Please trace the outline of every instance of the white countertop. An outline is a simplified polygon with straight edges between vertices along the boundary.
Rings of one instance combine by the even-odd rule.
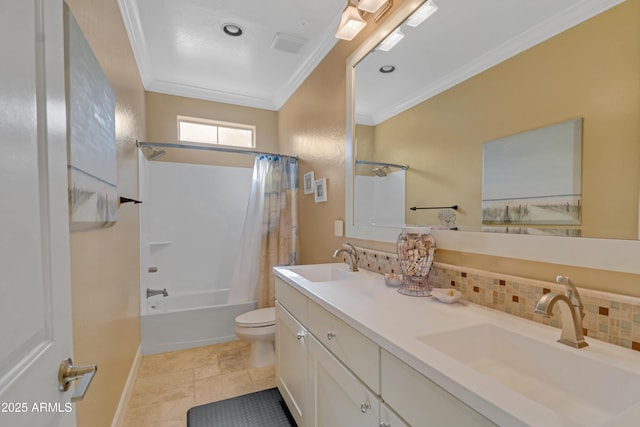
[[[561,351],[609,364],[640,376],[640,356],[637,352],[586,337],[589,346],[582,349],[575,349],[556,342],[561,330],[467,302],[462,300],[454,304],[445,304],[428,297],[412,297],[399,294],[396,289],[386,286],[382,275],[362,270],[359,280],[340,280],[329,282],[310,282],[294,272],[295,267],[274,267],[275,274],[309,298],[412,367],[474,409],[499,425],[510,426],[527,425],[544,427],[575,425],[537,402],[517,393],[507,387],[420,341],[417,337],[444,332],[475,325],[489,323],[549,345],[558,346]],[[627,426],[640,425],[640,404],[635,404],[605,424],[592,424],[588,425]],[[610,393],[625,393],[629,390],[618,390],[613,387]],[[330,264],[338,268],[346,268],[346,264]],[[602,384],[592,384],[596,388]]]

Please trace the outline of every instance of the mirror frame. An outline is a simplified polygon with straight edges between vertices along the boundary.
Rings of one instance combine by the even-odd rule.
[[[524,235],[487,233],[474,231],[455,231],[434,229],[433,234],[440,249],[485,255],[613,271],[635,274],[640,274],[640,241],[596,238]],[[355,129],[355,66],[376,46],[426,0],[405,0],[387,19],[378,26],[371,36],[348,57],[346,63],[346,135],[345,216],[345,236],[353,238],[385,242],[395,242],[401,229],[358,225],[354,223],[354,200],[353,195],[355,167],[355,145],[354,141]]]

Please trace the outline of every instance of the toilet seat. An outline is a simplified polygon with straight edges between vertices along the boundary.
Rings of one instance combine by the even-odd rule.
[[[240,315],[236,317],[235,321],[237,326],[242,327],[251,328],[255,328],[271,326],[275,325],[275,307],[270,307],[251,311]]]

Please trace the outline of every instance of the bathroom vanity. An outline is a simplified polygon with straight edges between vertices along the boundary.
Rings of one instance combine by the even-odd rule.
[[[385,285],[383,276],[367,271],[350,272],[345,264],[319,264],[276,268],[276,375],[278,388],[299,426],[435,426],[442,425],[487,426],[491,425],[526,426],[634,426],[640,416],[640,356],[637,352],[591,339],[587,348],[575,349],[558,343],[560,330],[470,303],[444,304],[432,298],[406,297]]]

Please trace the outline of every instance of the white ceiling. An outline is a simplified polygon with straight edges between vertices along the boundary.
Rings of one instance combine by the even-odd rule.
[[[336,43],[334,35],[347,0],[118,0],[121,11],[145,89],[152,91],[272,110],[278,110]],[[278,33],[306,41],[297,54],[271,48],[272,42]],[[241,37],[230,37],[221,30],[225,23],[237,24],[244,30]]]
[[[118,0],[145,89],[151,91],[266,109],[278,110],[337,42],[334,34],[347,0]],[[368,56],[359,66],[370,62],[372,73],[358,71],[357,102],[360,122],[373,124],[393,115],[444,90],[624,0],[436,0],[439,11],[419,27],[406,29],[407,37],[383,58],[377,52]],[[272,48],[272,43],[278,33],[306,41],[297,54]],[[244,34],[236,38],[225,35],[221,29],[225,23],[235,23],[243,28]],[[394,73],[383,75],[376,70],[389,62],[398,67]],[[361,77],[368,81],[360,84]]]

